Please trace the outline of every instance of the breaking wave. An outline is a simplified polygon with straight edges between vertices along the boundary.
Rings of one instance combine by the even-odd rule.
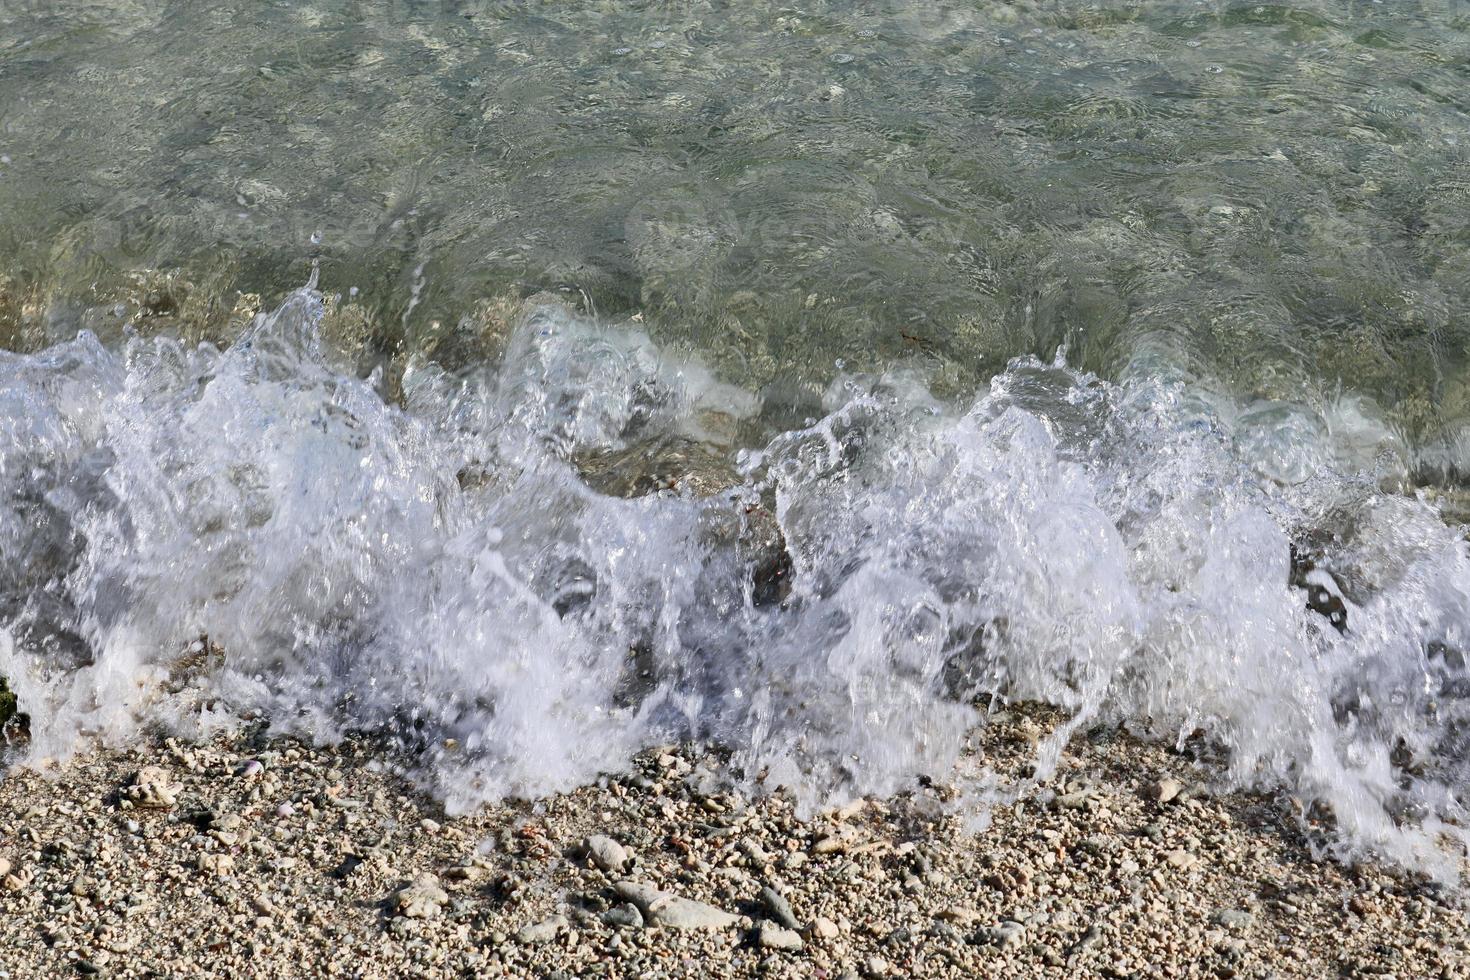
[[[1039,752],[1044,774],[1070,732],[1105,722],[1180,741],[1200,731],[1224,748],[1236,783],[1284,788],[1334,814],[1344,847],[1446,871],[1436,839],[1463,822],[1470,723],[1470,550],[1428,501],[1389,489],[1404,449],[1367,403],[1345,396],[1327,404],[1243,403],[1158,379],[1112,384],[1056,363],[1017,359],[968,405],[937,399],[912,375],[842,376],[829,387],[817,418],[742,446],[740,433],[762,431],[762,400],[662,351],[633,324],[602,324],[549,304],[526,309],[499,365],[455,374],[411,362],[392,400],[380,377],[356,378],[321,341],[322,297],[304,289],[225,349],[135,337],[113,351],[88,334],[33,355],[0,354],[0,666],[30,718],[30,760],[65,754],[90,741],[123,742],[147,724],[193,732],[246,716],[323,739],[362,728],[399,738],[416,774],[453,807],[568,788],[624,765],[635,750],[673,738],[709,739],[731,749],[737,779],[790,789],[807,805],[910,787],[918,774],[950,771],[991,703],[1033,698],[1064,708],[1070,720]]]

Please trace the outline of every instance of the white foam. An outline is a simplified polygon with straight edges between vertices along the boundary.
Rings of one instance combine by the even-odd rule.
[[[1056,364],[1017,361],[970,405],[946,405],[904,375],[840,378],[828,393],[826,417],[741,454],[745,483],[709,497],[671,492],[623,500],[592,491],[573,461],[586,452],[633,449],[672,435],[727,446],[732,420],[755,416],[758,400],[662,353],[648,337],[540,307],[523,318],[500,368],[452,378],[430,364],[411,365],[399,408],[335,365],[318,341],[319,299],[303,290],[225,351],[141,338],[112,353],[87,336],[33,356],[0,355],[0,612],[6,617],[0,664],[31,716],[33,758],[63,754],[88,738],[120,743],[147,721],[193,730],[227,713],[264,713],[276,728],[330,738],[349,727],[395,733],[414,758],[413,771],[454,806],[573,787],[665,738],[710,738],[731,747],[743,778],[790,786],[806,804],[896,790],[953,765],[979,715],[975,695],[1041,699],[1072,712],[1070,728],[1112,719],[1173,739],[1201,730],[1227,748],[1238,783],[1282,787],[1334,809],[1347,846],[1445,871],[1432,835],[1463,816],[1470,578],[1466,542],[1423,501],[1378,492],[1382,468],[1403,452],[1370,405],[1345,398],[1329,406],[1244,405],[1158,381],[1114,386]],[[1341,634],[1291,584],[1290,542],[1324,539],[1313,574],[1348,610]],[[790,558],[789,594],[776,603],[756,585],[777,527]],[[175,661],[204,633],[224,659],[184,669]]]

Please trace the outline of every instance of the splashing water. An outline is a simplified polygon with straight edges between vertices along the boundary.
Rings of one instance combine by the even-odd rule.
[[[88,334],[32,355],[0,354],[0,665],[31,718],[31,759],[63,754],[90,740],[118,743],[149,722],[191,731],[246,714],[325,739],[351,728],[393,733],[412,754],[415,772],[453,807],[574,787],[664,738],[709,738],[732,748],[738,778],[790,787],[805,804],[897,789],[955,764],[988,696],[1051,702],[1071,718],[1038,759],[1044,772],[1070,731],[1105,720],[1180,740],[1200,729],[1229,750],[1230,775],[1241,784],[1281,786],[1334,812],[1344,847],[1446,871],[1433,839],[1462,820],[1470,725],[1470,551],[1427,502],[1378,490],[1402,451],[1364,402],[1238,404],[1162,381],[1107,383],[1058,363],[1017,359],[970,405],[946,404],[905,374],[842,377],[827,391],[823,417],[737,452],[728,434],[756,424],[761,400],[661,351],[643,334],[540,305],[523,315],[500,366],[451,375],[427,363],[409,367],[397,405],[335,362],[318,337],[323,300],[307,288],[224,349],[136,337],[114,352]],[[587,461],[624,455],[647,461],[687,446],[737,465],[704,496],[684,488],[616,497],[595,490]]]

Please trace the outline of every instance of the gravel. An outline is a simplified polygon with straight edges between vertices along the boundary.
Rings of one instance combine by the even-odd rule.
[[[1211,773],[1181,754],[1127,737],[1073,741],[1053,779],[1018,801],[994,805],[984,831],[941,779],[892,798],[805,816],[780,792],[752,798],[704,777],[722,763],[687,746],[663,747],[600,784],[538,801],[509,801],[455,817],[393,776],[378,747],[357,738],[326,749],[248,731],[195,744],[168,741],[77,758],[44,774],[17,770],[0,783],[0,972],[13,977],[216,975],[402,977],[1109,976],[1470,978],[1465,904],[1461,890],[1372,864],[1349,867],[1317,859],[1327,828],[1282,798],[1226,792],[1158,794],[1164,778],[1199,787]],[[1024,778],[1035,734],[1058,720],[1040,709],[1013,709],[976,738],[987,762],[1006,777]],[[1083,792],[1086,804],[1069,809],[1050,801]]]

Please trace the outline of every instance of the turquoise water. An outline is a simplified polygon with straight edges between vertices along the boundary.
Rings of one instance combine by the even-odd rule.
[[[1463,483],[1470,468],[1470,6],[1426,3],[370,3],[0,4],[0,665],[31,717],[35,753],[127,737],[154,720],[188,731],[250,713],[324,738],[354,726],[404,732],[416,773],[455,805],[576,785],[661,738],[711,738],[735,750],[738,779],[790,784],[807,803],[896,788],[952,765],[988,698],[1037,698],[1068,708],[1075,727],[1113,721],[1168,739],[1203,730],[1228,750],[1230,780],[1289,789],[1333,808],[1346,846],[1435,865],[1435,840],[1464,819],[1470,594]]]

